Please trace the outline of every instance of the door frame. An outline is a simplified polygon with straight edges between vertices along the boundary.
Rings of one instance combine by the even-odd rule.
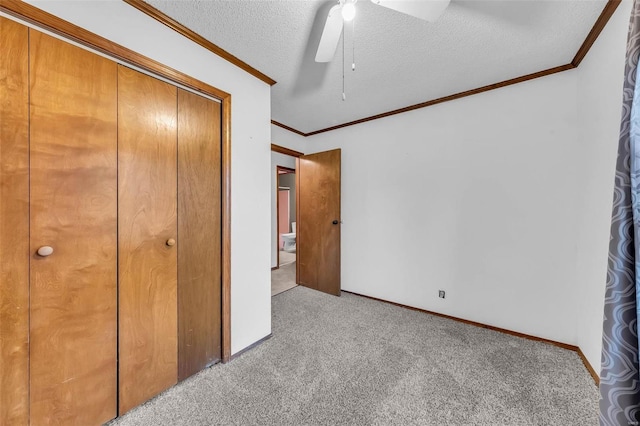
[[[295,157],[296,161],[296,169],[289,169],[296,172],[298,163],[298,158],[304,155],[304,153],[297,151],[272,143],[271,144],[271,151],[285,155]],[[278,269],[279,269],[279,244],[278,246],[279,234],[278,213],[279,209],[278,190],[279,185],[278,176],[278,169],[276,168],[276,220],[277,224],[276,239],[276,244],[277,262],[276,266],[271,268],[272,271]],[[297,183],[297,176],[296,179],[296,222],[297,220],[297,212],[299,191]],[[298,282],[297,269],[296,267],[296,283]],[[288,168],[281,166],[276,166],[279,167],[283,167],[283,169],[288,169]]]
[[[105,55],[117,63],[136,67],[140,70],[153,76],[159,76],[182,88],[213,98],[221,102],[222,109],[221,132],[221,173],[222,177],[221,190],[222,206],[221,210],[222,234],[222,295],[222,310],[221,314],[222,326],[222,363],[231,361],[231,163],[231,94],[221,90],[127,48],[22,1],[10,0],[0,0],[0,11],[7,14],[9,18],[36,30],[49,31],[62,40],[78,44],[83,48]]]
[[[280,263],[279,264],[280,256],[279,254],[280,250],[279,242],[280,230],[280,215],[279,186],[279,176],[283,174],[295,174],[297,169],[294,169],[282,166],[276,165],[276,244],[277,262],[276,266],[272,268],[272,270],[279,269]],[[296,201],[295,199],[296,208],[297,210],[297,187],[296,189]],[[282,171],[285,173],[280,173]]]

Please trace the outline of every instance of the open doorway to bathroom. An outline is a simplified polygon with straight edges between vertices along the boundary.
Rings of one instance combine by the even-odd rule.
[[[340,211],[341,179],[341,153],[339,149],[314,153],[309,155],[273,144],[271,144],[271,200],[271,234],[272,242],[271,257],[272,297],[299,284],[306,287],[333,295],[341,295],[341,279],[340,232],[341,216]],[[287,287],[282,290],[281,283],[286,283]]]
[[[295,170],[277,165],[278,196],[277,203],[278,266],[280,267],[296,262],[296,183]]]
[[[297,257],[300,248],[296,237],[297,231],[296,217],[299,203],[299,193],[300,189],[297,184],[298,173],[297,175],[298,160],[304,153],[271,143],[271,248],[271,296],[276,295],[297,286]]]
[[[278,294],[296,286],[296,254],[297,250],[296,231],[296,210],[297,202],[296,179],[296,169],[277,165],[276,171],[276,265],[275,270],[272,270],[272,295]]]

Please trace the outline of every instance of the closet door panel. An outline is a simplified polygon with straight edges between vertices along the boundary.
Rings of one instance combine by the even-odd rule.
[[[28,27],[0,16],[0,260],[0,337],[0,416],[0,425],[23,425],[28,423],[28,396],[29,374],[28,370],[29,334],[29,133]]]
[[[184,379],[221,359],[221,171],[220,167],[221,129],[221,107],[219,103],[186,91],[179,89],[178,107],[178,231],[180,238],[178,257],[179,379]]]
[[[119,410],[121,414],[151,398],[177,382],[177,245],[166,244],[172,239],[177,241],[177,90],[174,86],[119,65],[118,86],[118,131],[119,141],[118,154],[119,176],[118,180],[119,218]]]
[[[114,62],[34,30],[30,30],[30,73],[31,94],[30,117],[31,204],[30,225],[31,276],[30,377],[31,425],[72,424],[83,425],[100,424],[116,416],[116,337],[117,169],[117,68]],[[54,252],[45,258],[35,254],[41,246],[51,246]]]

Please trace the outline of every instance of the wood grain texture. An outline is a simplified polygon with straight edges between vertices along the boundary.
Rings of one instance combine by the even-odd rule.
[[[117,144],[117,70],[114,62],[34,30],[30,30],[30,74],[31,94],[30,118],[31,204],[30,227],[31,274],[30,381],[31,425],[68,424],[86,425],[103,423],[116,416],[116,330]],[[34,253],[44,245],[54,247],[54,253],[48,257],[40,257]]]
[[[147,3],[141,0],[123,0],[128,4],[168,27],[227,61],[238,67],[271,86],[277,82],[266,75],[213,43]]]
[[[576,54],[571,63],[574,67],[578,67],[589,51],[602,31],[617,8],[621,2],[621,0],[608,0],[604,7],[602,12]]]
[[[232,104],[231,95],[222,100],[222,352],[223,362],[228,362],[231,358],[231,151],[231,114]]]
[[[29,113],[28,28],[0,16],[0,260],[0,337],[0,416],[0,424],[13,425],[27,424],[29,417],[29,262]]]
[[[272,143],[271,146],[271,151],[295,157],[299,157],[304,155],[304,153],[280,146]]]
[[[299,283],[304,286],[334,295],[340,295],[340,193],[341,150],[337,149],[329,151],[303,156],[298,159],[297,174],[299,187],[297,202],[298,219],[296,241],[298,276]],[[337,224],[332,223],[337,220]]]
[[[221,281],[221,104],[186,91],[178,89],[178,232],[180,243],[178,250],[178,379],[183,380],[221,359]]]
[[[147,57],[122,46],[46,12],[21,0],[0,0],[0,11],[28,22],[85,46],[127,63],[134,65],[192,89],[219,99],[223,99],[231,95],[225,92]]]
[[[159,80],[118,65],[118,179],[119,219],[118,226],[119,248],[119,415],[151,398],[177,382],[177,247],[181,246],[177,234],[177,88]],[[172,247],[165,245],[170,238],[177,239],[177,244]]]

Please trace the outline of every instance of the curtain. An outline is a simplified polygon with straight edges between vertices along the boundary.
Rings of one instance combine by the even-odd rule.
[[[636,85],[638,74],[638,59],[640,52],[640,0],[634,0],[628,36],[621,124],[616,171],[604,313],[602,361],[600,383],[600,425],[605,426],[640,425],[640,382],[638,352],[639,345],[637,327],[640,290],[640,85]]]

